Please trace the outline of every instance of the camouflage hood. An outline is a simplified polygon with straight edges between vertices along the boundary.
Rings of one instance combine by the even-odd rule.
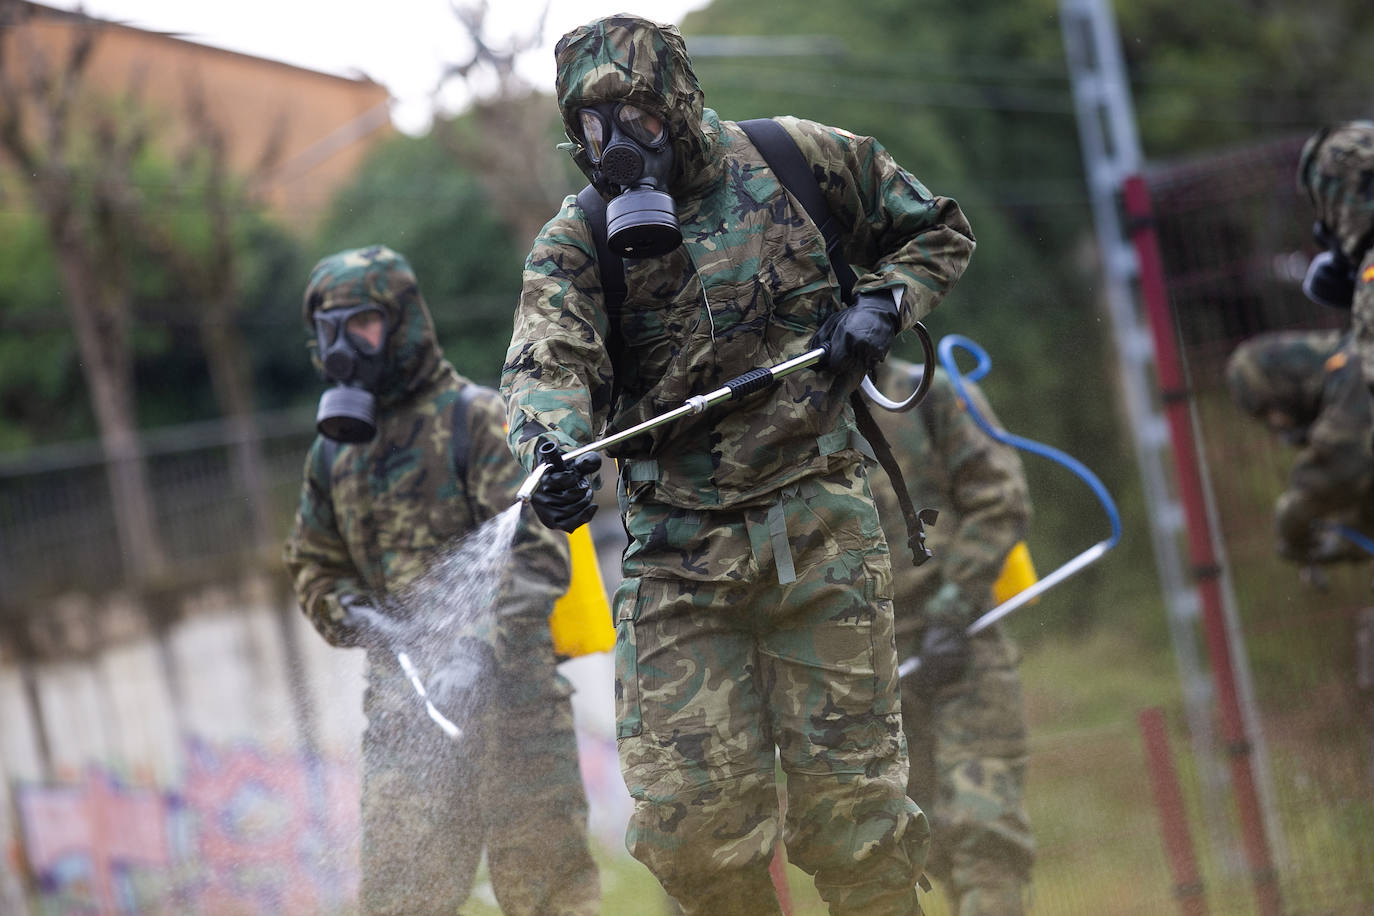
[[[1236,405],[1253,417],[1267,423],[1270,412],[1279,411],[1301,429],[1310,426],[1320,412],[1328,362],[1344,344],[1340,331],[1322,332],[1276,332],[1251,339],[1239,346],[1227,362],[1226,379]]]
[[[1305,144],[1299,161],[1298,174],[1299,191],[1308,196],[1314,206],[1317,218],[1325,223],[1335,235],[1345,255],[1357,264],[1364,253],[1374,242],[1374,121],[1353,121],[1317,131]]]
[[[629,14],[620,14],[599,19],[566,33],[556,45],[556,93],[566,133],[576,146],[572,151],[574,162],[590,179],[593,169],[581,142],[576,112],[590,105],[624,101],[665,117],[675,157],[669,191],[675,195],[685,194],[711,180],[715,156],[709,154],[718,133],[714,117],[704,124],[704,99],[681,36],[676,26],[655,23]]]
[[[376,392],[379,404],[385,406],[400,402],[427,386],[442,372],[445,365],[429,311],[420,293],[416,276],[405,258],[384,245],[338,252],[320,260],[312,270],[304,296],[303,318],[309,331],[312,360],[323,375],[315,343],[313,316],[316,311],[352,307],[371,302],[381,306],[386,320],[385,367]]]

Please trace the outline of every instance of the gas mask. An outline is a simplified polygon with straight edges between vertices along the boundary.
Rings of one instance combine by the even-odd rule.
[[[351,308],[318,311],[313,314],[319,356],[326,375],[335,385],[322,395],[317,412],[317,431],[326,437],[344,443],[357,443],[371,440],[376,435],[376,404],[375,389],[382,375],[386,340],[386,325],[383,310],[373,303]]]
[[[1306,296],[1317,304],[1344,309],[1351,309],[1354,295],[1356,267],[1345,255],[1336,239],[1322,220],[1314,224],[1313,233],[1317,243],[1326,249],[1313,258],[1301,286]]]
[[[607,240],[610,248],[624,257],[641,258],[662,256],[680,245],[682,239],[673,201],[667,190],[674,158],[663,118],[622,101],[579,109],[578,117],[585,149],[594,168],[593,182],[613,186],[619,193],[607,204]]]

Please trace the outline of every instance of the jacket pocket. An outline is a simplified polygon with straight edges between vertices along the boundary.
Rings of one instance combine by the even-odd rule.
[[[637,641],[635,627],[641,584],[640,579],[627,579],[622,582],[615,595],[614,606],[616,610],[616,640],[614,652],[615,682],[614,686],[617,729],[617,739],[637,736],[642,732],[643,724],[640,700]]]

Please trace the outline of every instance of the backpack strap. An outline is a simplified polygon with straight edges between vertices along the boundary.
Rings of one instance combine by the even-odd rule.
[[[623,260],[620,255],[612,251],[608,245],[606,205],[600,194],[593,185],[588,184],[577,194],[577,201],[583,210],[591,227],[597,256],[605,306],[609,314],[618,311],[626,296],[626,289]]]
[[[850,302],[857,277],[842,250],[839,228],[827,204],[818,179],[794,140],[776,120],[768,118],[738,122],[775,174],[781,184],[797,198],[824,237],[828,257],[841,288],[841,302]],[[925,523],[935,523],[938,513],[932,509],[915,510],[901,469],[884,434],[876,422],[860,392],[856,390],[849,396],[859,431],[867,440],[894,489],[904,518],[914,565],[920,566],[933,555],[925,545]]]
[[[322,441],[323,462],[326,473],[325,482],[332,490],[332,466],[337,455],[341,444],[339,441],[321,435]]]
[[[470,513],[472,509],[467,481],[468,459],[470,440],[468,432],[468,413],[470,405],[478,395],[492,391],[476,383],[470,382],[461,388],[453,406],[450,448],[452,467],[457,478],[463,485],[464,499],[468,501]]]
[[[826,252],[841,288],[841,302],[849,302],[857,277],[842,250],[839,226],[830,211],[819,183],[812,169],[794,140],[776,120],[765,118],[737,122],[759,151],[781,184],[797,198],[822,234],[826,244]]]

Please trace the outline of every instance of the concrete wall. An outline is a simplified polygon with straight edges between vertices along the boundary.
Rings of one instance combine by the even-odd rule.
[[[260,882],[254,900],[291,886],[294,897],[274,897],[273,912],[323,912],[346,906],[356,882],[358,756],[362,727],[363,652],[331,648],[313,630],[277,579],[257,576],[234,588],[214,587],[178,599],[172,623],[157,631],[150,622],[169,612],[165,605],[142,607],[123,596],[61,598],[26,637],[41,653],[22,661],[11,645],[0,645],[0,782],[7,790],[0,804],[0,913],[23,913],[41,880],[43,906],[99,906],[133,898],[145,909],[192,903],[208,912],[244,904],[244,874]],[[601,653],[563,663],[560,670],[574,682],[581,766],[591,805],[591,830],[607,850],[618,851],[630,808],[615,756],[611,658]],[[298,851],[313,845],[301,839],[317,827],[325,838],[328,868]],[[228,818],[233,829],[215,827]]]

